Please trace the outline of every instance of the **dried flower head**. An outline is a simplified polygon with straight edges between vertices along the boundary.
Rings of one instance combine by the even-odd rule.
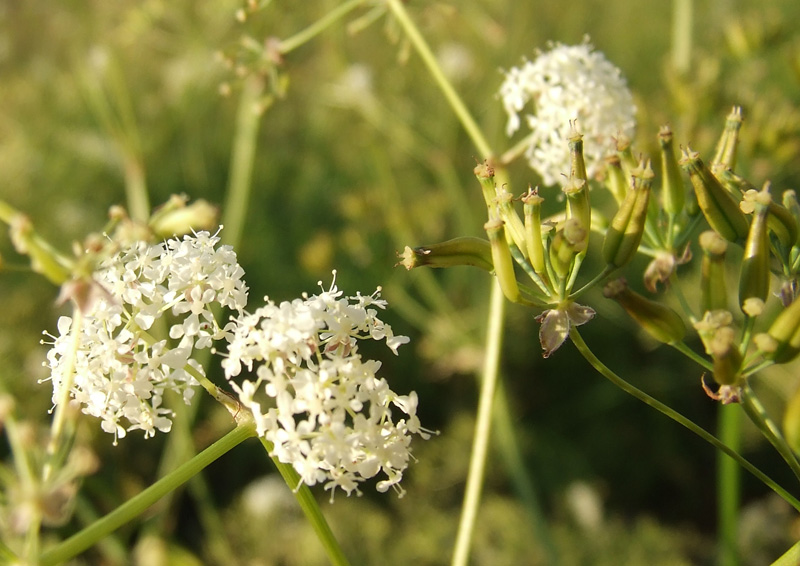
[[[635,126],[635,104],[621,71],[586,41],[580,45],[568,46],[556,43],[546,52],[540,52],[533,62],[526,60],[521,67],[513,67],[507,73],[499,93],[508,116],[507,133],[509,137],[521,127],[521,113],[531,131],[526,155],[532,168],[541,175],[545,185],[556,185],[560,175],[569,173],[569,151],[566,141],[570,133],[570,121],[576,121],[584,139],[584,155],[589,176],[596,174],[603,165],[603,158],[615,148],[614,137],[620,134],[631,137]]]
[[[408,341],[407,337],[393,335],[391,328],[377,317],[377,308],[384,309],[387,303],[380,299],[379,290],[371,295],[347,297],[333,284],[319,294],[277,304],[267,299],[267,305],[239,318],[223,367],[229,380],[238,376],[244,366],[255,375],[238,383],[231,382],[243,405],[253,412],[258,434],[273,444],[271,456],[292,465],[307,486],[322,482],[333,494],[338,486],[348,494],[359,493],[358,483],[382,473],[387,477],[376,484],[380,492],[392,487],[402,494],[399,483],[411,457],[410,446],[412,433],[428,438],[428,432],[420,426],[416,413],[417,394],[399,395],[391,390],[386,380],[376,375],[382,365],[379,361],[362,359],[357,347],[362,340],[384,340],[392,352]]]
[[[55,405],[62,401],[62,387],[69,387],[69,395],[82,406],[82,412],[101,418],[103,430],[115,435],[115,441],[131,430],[142,429],[147,437],[170,430],[172,411],[162,405],[165,391],[172,390],[182,395],[185,402],[190,403],[196,381],[185,369],[187,364],[202,374],[202,368],[191,357],[194,350],[210,347],[213,341],[223,338],[230,329],[218,326],[211,309],[215,305],[241,311],[247,301],[247,289],[242,279],[244,272],[237,262],[235,252],[228,246],[217,246],[220,238],[205,231],[157,244],[136,242],[101,263],[91,284],[95,291],[87,294],[93,298],[81,302],[81,316],[59,318],[57,336],[52,336],[52,346],[47,357]],[[169,347],[167,339],[157,339],[149,333],[155,322],[170,313],[168,332],[175,345]]]

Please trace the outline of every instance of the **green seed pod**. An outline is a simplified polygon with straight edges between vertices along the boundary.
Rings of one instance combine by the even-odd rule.
[[[742,361],[743,358],[735,341],[735,334],[732,327],[727,326],[722,328],[718,329],[710,343],[709,348],[713,363],[713,376],[716,382],[721,385],[734,385],[739,381]]]
[[[800,388],[798,388],[787,403],[783,418],[783,430],[786,440],[790,446],[796,453],[800,453]]]
[[[626,179],[630,179],[633,171],[638,165],[638,163],[632,152],[631,145],[631,140],[623,134],[619,134],[616,140],[616,145],[617,155],[620,159],[620,163]]]
[[[400,256],[402,265],[408,270],[424,266],[438,268],[457,266],[474,266],[489,272],[494,271],[490,244],[488,240],[472,237],[459,237],[441,243],[414,248],[406,247]]]
[[[566,196],[566,218],[576,218],[587,232],[591,229],[591,210],[588,181],[583,153],[583,146],[582,135],[573,129],[568,141],[570,156],[570,173],[567,183],[562,189]]]
[[[672,132],[668,126],[663,126],[658,135],[659,142],[661,149],[661,169],[663,184],[661,196],[662,206],[667,213],[674,216],[682,212],[685,202],[685,190],[678,162],[673,146],[673,136]]]
[[[749,226],[744,214],[739,208],[738,203],[731,195],[711,173],[699,157],[699,154],[688,149],[684,152],[680,163],[689,173],[699,207],[711,227],[727,240],[733,242],[743,241],[747,235]]]
[[[607,164],[605,170],[606,178],[605,176],[604,184],[616,201],[618,206],[621,206],[630,188],[630,182],[626,177],[621,166],[620,159],[618,155],[612,155],[607,158]]]
[[[797,224],[790,210],[771,200],[769,207],[769,213],[767,221],[769,230],[773,232],[782,245],[786,248],[790,248],[797,243],[799,234]]]
[[[717,232],[710,230],[700,234],[699,241],[703,254],[701,266],[701,308],[702,312],[727,309],[727,288],[724,262],[728,244]]]
[[[529,189],[528,193],[522,197],[524,212],[524,222],[526,246],[529,260],[535,272],[546,280],[547,278],[544,253],[544,247],[542,237],[541,212],[541,205],[544,200],[538,193],[538,189]]]
[[[572,128],[568,140],[568,144],[571,158],[570,167],[570,178],[574,178],[588,181],[587,173],[583,151],[583,143],[582,136],[574,127],[572,123]]]
[[[738,145],[738,141],[739,131],[743,121],[741,107],[734,106],[731,112],[727,117],[724,129],[716,148],[714,157],[711,161],[711,168],[715,171],[719,168],[734,170],[736,163],[736,153]]]
[[[785,190],[782,196],[783,205],[789,212],[794,220],[797,227],[800,228],[800,204],[797,199],[795,191],[791,190]],[[798,239],[795,240],[794,245],[800,244],[800,230],[798,230]]]
[[[506,298],[513,302],[520,302],[520,294],[517,282],[512,258],[508,243],[504,234],[504,222],[498,219],[487,221],[484,227],[490,240],[491,254],[495,272],[502,291]]]
[[[605,287],[603,293],[605,297],[615,299],[635,321],[647,332],[658,341],[669,344],[676,343],[682,341],[686,333],[686,329],[683,321],[679,314],[672,309],[666,306],[651,300],[629,289],[625,280],[621,278],[609,282]]]
[[[768,191],[764,190],[757,193],[750,192],[744,197],[751,201],[755,208],[744,250],[739,282],[739,301],[740,307],[748,298],[757,298],[765,302],[769,289],[770,274],[769,263],[769,243],[767,231],[767,220],[771,198]]]
[[[779,313],[768,330],[768,335],[774,340],[774,344],[766,351],[762,350],[764,357],[773,361],[778,364],[786,363],[794,359],[800,352],[800,298],[794,300],[791,304]]]
[[[504,187],[497,191],[497,195],[494,201],[496,204],[499,218],[505,222],[506,236],[509,240],[509,244],[513,243],[516,247],[522,251],[523,255],[527,256],[527,250],[524,225],[512,204],[513,196]]]
[[[558,277],[565,278],[569,273],[575,256],[585,251],[588,240],[588,232],[580,223],[576,218],[569,218],[559,225],[554,236],[549,249],[550,261],[554,271]]]
[[[633,185],[619,209],[613,218],[606,234],[603,244],[603,257],[608,265],[617,268],[624,266],[634,257],[640,245],[646,222],[650,191],[654,174],[648,161],[643,167],[637,167],[633,172]]]
[[[487,160],[485,162],[476,166],[473,171],[480,184],[485,203],[489,211],[489,218],[493,217],[494,201],[496,195],[495,190],[495,173],[494,169]]]

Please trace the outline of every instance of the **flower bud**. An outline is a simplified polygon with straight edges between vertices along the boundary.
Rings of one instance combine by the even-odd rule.
[[[201,198],[186,206],[187,198],[177,195],[173,195],[168,202],[155,211],[149,220],[149,225],[155,235],[160,239],[168,238],[188,234],[193,231],[211,230],[217,227],[217,208]]]
[[[520,294],[517,282],[512,258],[508,243],[504,234],[504,222],[498,219],[487,221],[484,227],[490,240],[491,253],[494,270],[503,293],[511,302],[519,302],[520,298]]]
[[[542,237],[541,212],[541,205],[544,200],[538,193],[538,189],[529,189],[528,193],[522,197],[524,212],[524,218],[525,238],[528,255],[529,260],[535,272],[542,277],[547,278],[544,253]]]
[[[699,207],[711,227],[727,240],[733,242],[742,241],[746,238],[748,231],[748,224],[744,214],[739,208],[738,203],[732,196],[711,173],[699,157],[699,154],[688,149],[684,151],[680,163],[689,173]]]
[[[800,298],[793,301],[790,305],[780,312],[771,325],[767,333],[774,341],[769,348],[760,348],[765,358],[773,361],[778,364],[786,363],[794,359],[800,352]]]
[[[683,211],[685,200],[685,190],[678,163],[673,146],[673,136],[672,132],[668,126],[663,126],[658,135],[659,142],[661,149],[661,169],[663,186],[661,194],[662,200],[662,207],[667,213],[673,216],[678,214]]]
[[[558,277],[565,278],[569,273],[575,256],[585,251],[588,240],[588,232],[576,218],[569,218],[557,228],[556,233],[550,245],[550,259],[553,269]]]
[[[731,112],[727,117],[724,129],[716,148],[714,157],[711,161],[711,168],[716,171],[719,168],[734,170],[736,163],[736,152],[738,145],[738,135],[743,121],[741,107],[735,105]]]
[[[633,186],[629,191],[611,222],[604,239],[603,246],[603,256],[607,264],[616,268],[626,265],[635,255],[639,247],[645,227],[651,185],[654,174],[648,161],[644,166],[637,167],[633,172]]]
[[[740,307],[748,298],[755,298],[765,301],[769,290],[770,275],[769,264],[769,243],[767,231],[767,219],[771,197],[766,188],[760,192],[749,191],[745,198],[756,207],[753,216],[745,245],[739,281],[739,297]]]
[[[701,267],[701,310],[704,312],[727,308],[727,287],[724,261],[728,245],[727,241],[716,232],[711,229],[702,233],[699,238],[700,246],[703,252]]]
[[[408,270],[424,266],[438,268],[457,266],[474,266],[489,272],[493,271],[492,257],[490,243],[486,240],[473,237],[459,237],[441,243],[415,248],[406,247],[400,256],[402,265]]]
[[[620,278],[609,282],[605,287],[603,293],[605,297],[615,299],[635,321],[649,334],[658,341],[669,344],[680,342],[684,338],[686,330],[682,319],[678,313],[666,306],[651,300],[631,290],[624,279]]]

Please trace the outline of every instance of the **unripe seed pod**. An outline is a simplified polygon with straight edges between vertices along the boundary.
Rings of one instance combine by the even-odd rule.
[[[741,363],[743,358],[735,341],[735,336],[733,328],[727,326],[717,330],[714,337],[709,345],[709,349],[713,360],[713,376],[716,382],[721,385],[735,385],[740,378]]]
[[[621,206],[630,188],[630,181],[626,177],[621,166],[619,156],[615,155],[611,155],[606,160],[605,176],[604,184],[616,201],[618,206]]]
[[[423,266],[439,268],[465,265],[477,267],[489,272],[493,271],[493,267],[490,243],[486,240],[473,237],[459,237],[441,243],[415,248],[406,247],[401,257],[401,263],[408,270]]]
[[[574,259],[576,255],[585,251],[588,240],[588,231],[584,229],[579,220],[573,218],[569,218],[562,224],[557,229],[549,248],[550,261],[554,271],[558,277],[564,278],[568,275]]]
[[[711,161],[712,170],[716,171],[719,167],[732,170],[735,169],[736,161],[736,152],[738,145],[738,141],[739,131],[743,121],[741,107],[735,105],[728,116],[727,116],[724,129],[716,148],[714,157]]]
[[[519,302],[520,298],[520,294],[517,282],[512,258],[508,243],[504,234],[504,222],[498,219],[487,221],[484,226],[490,241],[491,252],[495,273],[504,296],[513,302]]]
[[[697,199],[699,207],[711,227],[727,240],[733,242],[743,241],[747,235],[749,227],[745,215],[739,208],[738,203],[731,195],[711,173],[699,157],[699,154],[690,150],[683,151],[683,157],[680,163],[688,171]]]
[[[791,190],[785,190],[782,196],[783,205],[789,212],[793,218],[796,226],[800,227],[800,204],[797,199],[795,191]],[[794,245],[800,244],[800,229],[798,231],[798,239],[795,240]]]
[[[780,312],[773,322],[768,331],[768,335],[773,338],[775,342],[774,347],[770,347],[770,351],[763,352],[764,357],[773,361],[778,364],[789,362],[795,358],[800,352],[800,298],[793,301],[790,305]]]
[[[662,196],[662,205],[665,211],[671,215],[676,215],[683,211],[685,200],[685,190],[677,158],[673,146],[673,136],[672,132],[668,126],[663,126],[660,131],[658,137],[661,150],[661,168],[663,184],[661,196]]]
[[[710,230],[700,234],[699,241],[703,254],[701,266],[701,306],[703,312],[727,309],[727,288],[724,262],[728,244],[717,232]]]
[[[798,240],[798,235],[800,235],[797,224],[793,216],[784,206],[772,201],[769,206],[768,225],[769,230],[773,232],[783,246],[788,249],[795,245]]]
[[[526,248],[527,248],[529,260],[535,272],[540,276],[546,279],[547,277],[542,236],[541,215],[541,205],[544,200],[538,193],[538,189],[529,189],[528,193],[522,197],[524,212],[524,221]]]
[[[621,278],[610,282],[605,287],[603,293],[605,297],[615,299],[635,321],[647,332],[658,341],[669,344],[680,342],[684,338],[686,330],[683,320],[677,312],[666,306],[651,300],[629,289],[625,280]]]
[[[787,442],[795,453],[800,453],[800,388],[798,388],[792,396],[786,406],[783,418],[783,432]]]
[[[769,263],[769,243],[767,231],[767,220],[771,198],[767,189],[757,193],[749,192],[745,197],[754,204],[755,208],[744,250],[739,282],[739,303],[741,307],[748,298],[757,298],[765,302],[769,289],[770,274]]]
[[[493,217],[494,201],[496,195],[495,190],[495,173],[494,169],[487,160],[484,163],[476,165],[473,171],[480,184],[485,203],[489,211],[489,218]]]
[[[639,247],[645,229],[651,185],[654,174],[648,161],[643,167],[637,167],[633,172],[633,185],[619,209],[613,218],[604,238],[603,247],[603,257],[608,265],[617,268],[624,266],[634,257]]]
[[[525,229],[523,223],[512,204],[513,196],[503,187],[497,191],[497,195],[494,200],[496,204],[499,218],[505,222],[505,228],[506,236],[510,244],[514,244],[527,257],[527,248],[525,238]]]
[[[616,139],[616,145],[617,155],[620,159],[620,163],[626,179],[630,179],[632,172],[638,165],[638,163],[631,150],[631,140],[623,134],[619,134]]]

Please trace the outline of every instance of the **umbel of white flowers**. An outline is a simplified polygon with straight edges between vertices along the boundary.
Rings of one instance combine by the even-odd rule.
[[[521,127],[521,114],[530,130],[525,154],[531,167],[541,175],[545,185],[555,185],[563,174],[569,173],[569,148],[565,141],[570,134],[570,121],[577,121],[577,126],[583,137],[587,175],[592,176],[602,167],[604,157],[615,150],[615,137],[621,135],[631,138],[635,127],[635,104],[621,71],[585,41],[581,45],[569,46],[558,43],[550,45],[549,51],[538,53],[534,61],[525,61],[523,65],[509,70],[498,92],[508,116],[507,133],[510,137]]]
[[[410,457],[411,434],[429,438],[429,432],[421,427],[416,412],[417,394],[399,395],[392,391],[385,379],[377,377],[380,361],[362,359],[357,347],[361,340],[383,340],[394,353],[409,338],[394,335],[390,327],[377,317],[377,309],[385,308],[386,302],[380,299],[379,290],[369,296],[345,296],[334,284],[319,294],[277,304],[266,298],[267,305],[241,318],[234,332],[223,367],[229,379],[239,375],[244,365],[250,372],[255,368],[255,377],[233,385],[243,405],[253,412],[259,433],[272,443],[272,456],[293,466],[305,484],[324,483],[332,498],[336,488],[359,494],[358,483],[381,473],[387,477],[376,484],[379,492],[394,487],[401,496],[404,492],[399,484]],[[393,410],[403,417],[396,420]]]
[[[64,386],[84,413],[100,418],[102,430],[114,435],[115,441],[140,428],[148,438],[171,429],[173,412],[162,405],[165,391],[177,391],[188,405],[198,382],[186,371],[187,365],[204,375],[202,367],[192,358],[193,352],[223,339],[230,343],[222,365],[244,408],[253,412],[258,434],[273,444],[271,455],[294,467],[308,486],[324,481],[326,489],[360,493],[356,486],[365,479],[385,475],[376,487],[383,492],[392,486],[402,496],[400,482],[411,457],[411,435],[430,437],[416,416],[417,394],[397,395],[377,373],[381,362],[362,359],[357,347],[360,340],[383,340],[394,353],[409,338],[394,335],[390,326],[379,319],[376,312],[387,307],[378,290],[373,295],[345,297],[333,283],[326,292],[277,305],[271,301],[251,314],[246,313],[247,289],[234,251],[228,246],[218,246],[219,236],[203,232],[156,244],[137,242],[102,262],[94,276],[89,301],[83,301],[79,327],[75,328],[71,317],[61,317],[47,357],[55,405],[63,399]],[[150,333],[158,319],[170,315],[169,336],[174,346],[165,339],[157,340]],[[214,305],[229,308],[238,314],[220,328],[211,310]],[[232,380],[245,368],[256,374],[237,383]]]
[[[244,273],[231,246],[217,246],[220,238],[205,231],[160,243],[136,242],[103,261],[94,275],[94,288],[88,293],[92,298],[83,308],[76,344],[73,340],[73,318],[64,316],[58,320],[58,333],[47,356],[55,405],[62,399],[61,388],[66,384],[71,384],[70,396],[80,405],[84,413],[100,418],[102,430],[122,439],[130,430],[142,429],[147,437],[171,430],[173,411],[163,406],[163,395],[168,389],[180,393],[187,404],[191,401],[197,381],[184,370],[187,364],[204,375],[202,367],[191,358],[194,350],[209,347],[233,329],[232,321],[225,329],[219,326],[211,310],[214,304],[241,312],[247,302],[247,288],[242,278]],[[175,343],[169,347],[166,339],[156,340],[150,333],[155,322],[172,314],[169,336]]]

